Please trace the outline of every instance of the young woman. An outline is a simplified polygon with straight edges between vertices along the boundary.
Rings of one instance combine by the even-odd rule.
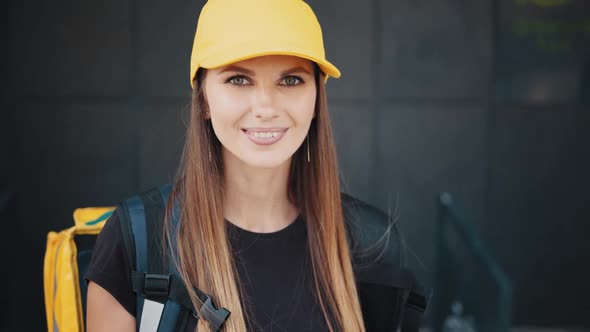
[[[199,300],[193,286],[211,296],[215,304],[232,313],[222,326],[224,331],[363,331],[378,328],[390,332],[399,325],[395,292],[388,282],[360,283],[364,280],[378,280],[373,272],[367,277],[360,277],[361,265],[354,255],[356,241],[350,233],[354,223],[346,220],[339,185],[337,161],[326,102],[325,85],[328,76],[339,77],[340,71],[325,59],[321,28],[311,8],[301,0],[208,0],[199,18],[191,60],[192,111],[181,163],[170,201],[179,202],[180,227],[173,227],[169,203],[164,224],[166,236],[178,273],[187,287],[193,305],[198,308]],[[97,241],[88,274],[87,331],[134,331],[139,323],[136,296],[132,289],[130,273],[133,269],[125,253],[119,218],[115,215],[107,222]],[[369,206],[356,202],[372,220],[356,220],[361,229],[354,234],[374,234],[366,247],[359,249],[370,257],[367,264],[396,265],[398,238],[389,239],[391,227],[388,217]],[[203,319],[194,319],[186,331],[206,331],[210,328]],[[377,244],[382,244],[373,256],[366,253]]]

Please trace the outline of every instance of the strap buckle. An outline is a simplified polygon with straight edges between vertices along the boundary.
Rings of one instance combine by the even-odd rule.
[[[423,313],[426,309],[427,305],[427,300],[425,296],[417,292],[411,291],[408,297],[407,302],[407,306],[408,306]]]
[[[170,287],[170,279],[171,275],[151,274],[145,273],[144,289],[144,293],[146,297],[167,297],[169,293]]]
[[[203,304],[199,309],[198,312],[193,312],[193,317],[199,319],[199,315],[203,319],[208,322],[213,331],[219,331],[221,327],[228,318],[230,313],[226,308],[216,309],[213,304],[211,297],[205,294],[206,298]]]

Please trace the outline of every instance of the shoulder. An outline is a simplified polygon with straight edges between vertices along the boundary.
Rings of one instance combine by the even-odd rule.
[[[370,204],[343,192],[341,195],[343,214],[348,233],[353,263],[358,271],[368,270],[375,271],[377,269],[391,271],[399,269],[404,267],[405,258],[403,238],[397,223],[397,218]]]
[[[118,202],[116,211],[118,214],[124,229],[127,224],[159,223],[162,221],[165,211],[172,189],[172,185],[168,183],[163,185],[150,187],[139,192],[131,196],[126,197]]]
[[[84,279],[89,282],[91,281],[99,285],[108,292],[132,315],[135,313],[135,295],[132,290],[130,277],[131,273],[131,266],[129,262],[121,231],[121,223],[118,213],[113,213],[105,223],[97,237],[92,250],[91,260],[84,272]],[[81,272],[84,268],[85,267],[81,267]]]
[[[390,217],[382,210],[364,201],[345,193],[341,193],[341,197],[343,210],[347,222],[357,222],[363,219],[363,223],[369,223],[371,227],[384,228],[388,226]]]
[[[154,242],[147,239],[160,239],[163,226],[166,206],[171,189],[171,184],[166,184],[161,186],[155,186],[119,201],[115,213],[118,217],[123,241],[129,255],[129,261],[134,262],[133,253],[136,252],[135,247],[138,243],[142,248],[146,247],[146,241],[148,249]],[[159,241],[156,245],[161,245]]]
[[[162,221],[168,199],[172,189],[172,185],[168,183],[160,186],[155,186],[145,189],[123,199],[118,202],[116,211],[121,219],[121,224],[124,229],[129,224],[158,223]]]
[[[119,202],[119,206],[124,205],[132,206],[134,205],[141,204],[142,207],[147,208],[151,208],[155,206],[160,207],[164,204],[164,207],[172,189],[172,184],[168,183],[158,186],[154,186],[140,191],[134,195],[127,197]]]

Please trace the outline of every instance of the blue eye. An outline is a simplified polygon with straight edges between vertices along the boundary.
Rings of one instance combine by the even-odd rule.
[[[287,76],[281,81],[281,85],[290,86],[295,86],[303,83],[304,81],[300,78],[296,76]]]

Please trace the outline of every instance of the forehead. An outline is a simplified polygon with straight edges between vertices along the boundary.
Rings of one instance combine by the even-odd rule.
[[[313,68],[312,61],[295,56],[287,55],[265,55],[244,60],[232,63],[227,65],[212,69],[214,71],[221,71],[231,66],[235,66],[245,68],[253,71],[260,70],[275,70],[279,71],[296,67],[302,67],[312,72]]]

